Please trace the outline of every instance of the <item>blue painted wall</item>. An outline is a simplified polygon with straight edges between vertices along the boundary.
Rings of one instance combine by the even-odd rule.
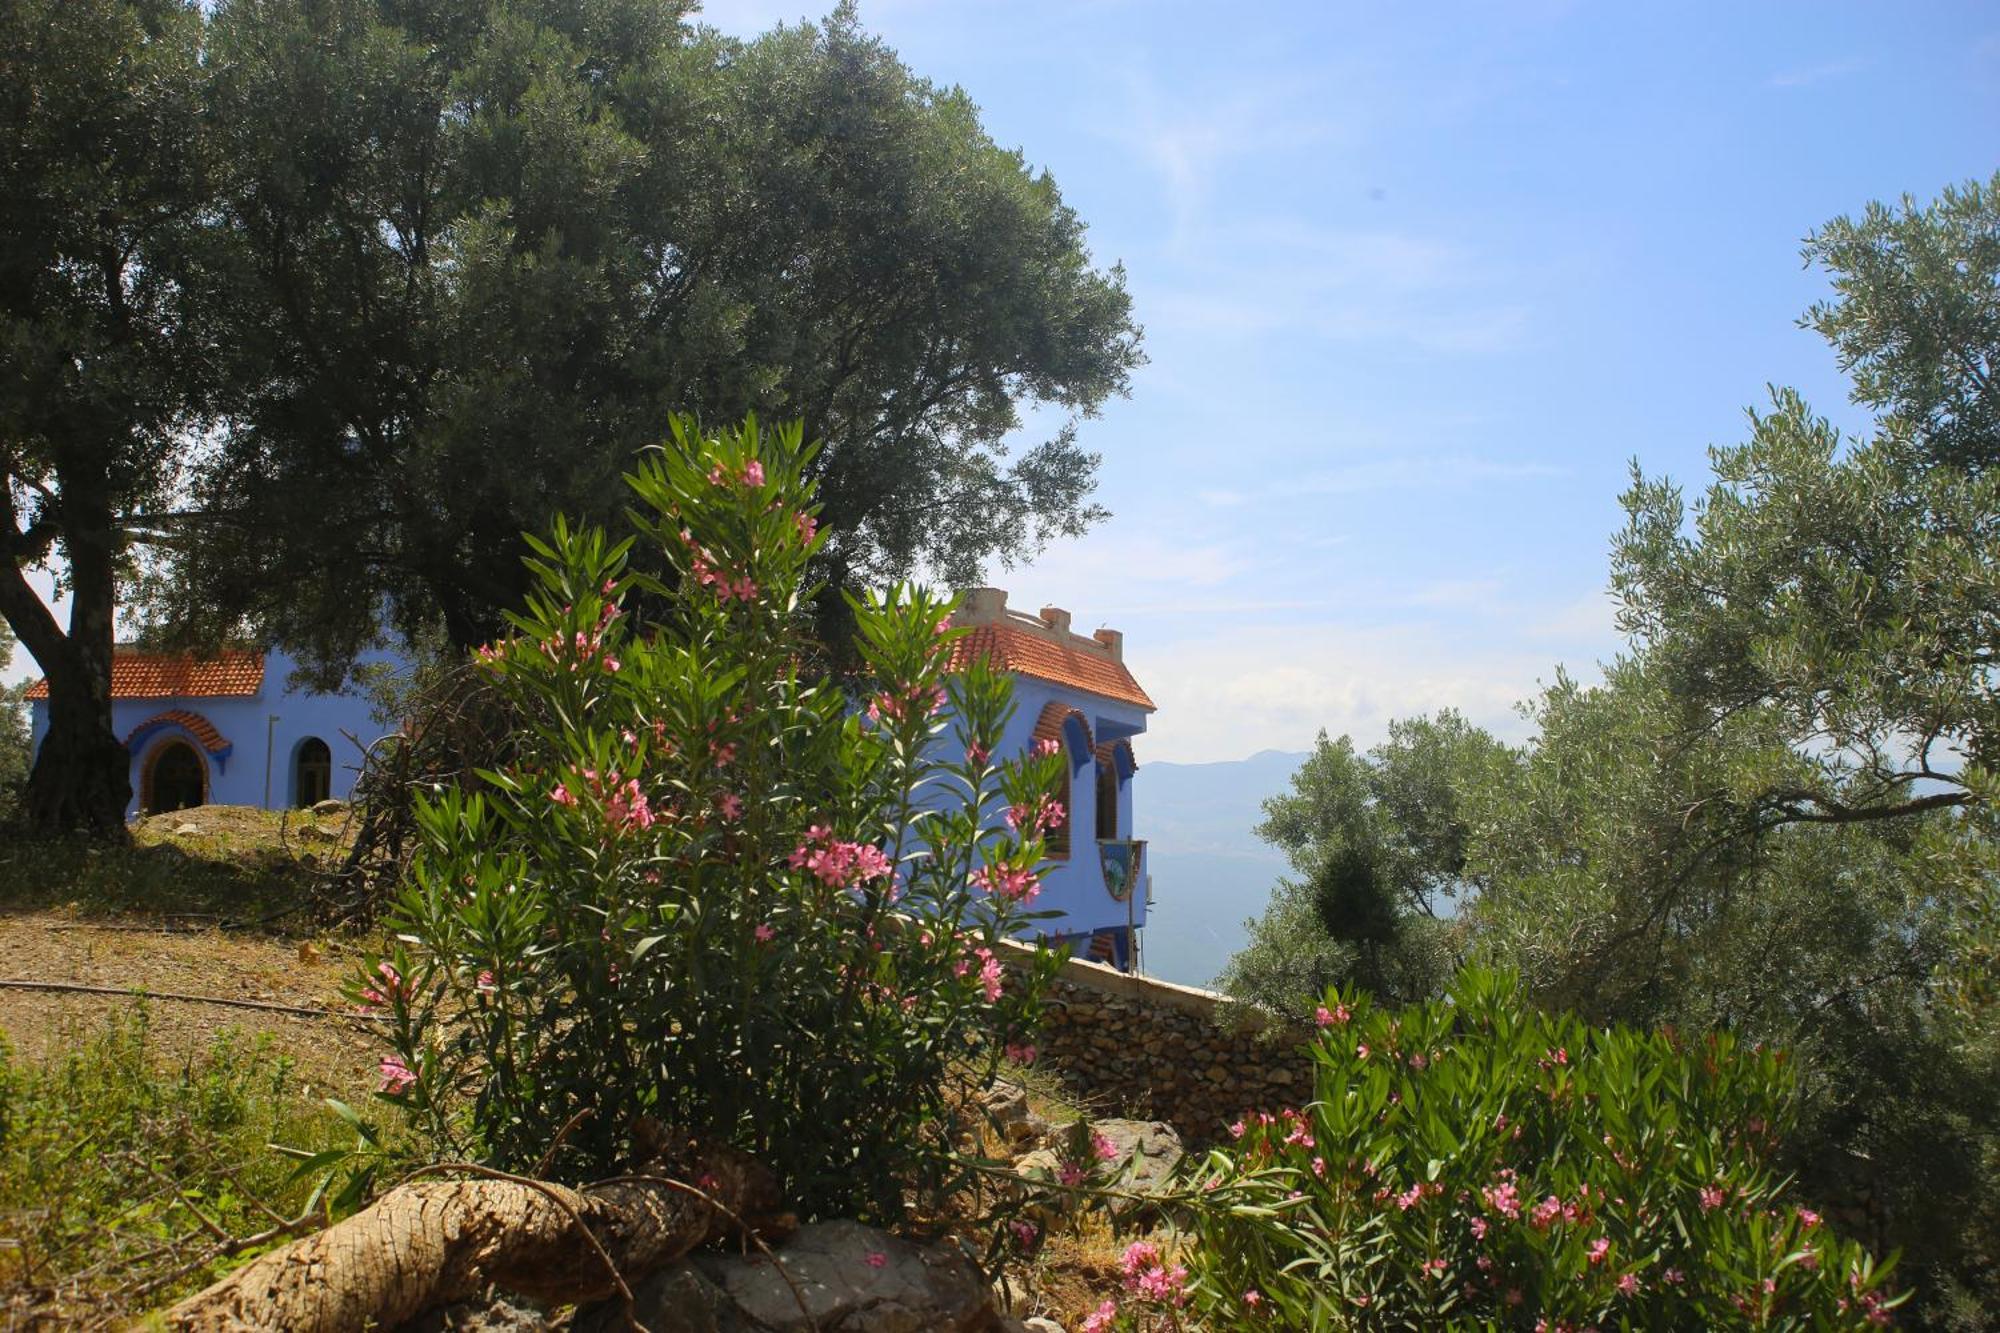
[[[372,719],[370,702],[359,693],[320,694],[293,689],[288,682],[295,663],[285,654],[275,650],[266,653],[264,679],[257,695],[246,697],[118,699],[113,702],[113,729],[122,741],[161,712],[179,709],[202,714],[228,744],[225,753],[210,753],[197,737],[175,723],[149,729],[135,740],[130,777],[134,795],[126,817],[139,816],[143,773],[160,747],[175,741],[188,742],[204,764],[209,803],[284,809],[297,804],[297,760],[300,748],[310,737],[325,741],[332,757],[331,796],[344,799],[351,792],[365,747],[384,730]],[[47,726],[47,701],[31,704],[31,744],[38,749]],[[398,659],[379,651],[362,657],[363,662],[390,662]]]
[[[1062,916],[1038,923],[1047,937],[1074,940],[1104,929],[1122,931],[1129,925],[1142,928],[1146,919],[1146,873],[1143,866],[1129,904],[1114,898],[1106,886],[1097,850],[1098,777],[1095,757],[1073,726],[1065,728],[1063,753],[1071,771],[1068,806],[1069,854],[1048,866],[1034,910],[1059,912]],[[1001,760],[1023,756],[1032,744],[1034,730],[1047,704],[1056,701],[1081,712],[1089,724],[1091,745],[1131,738],[1145,730],[1147,713],[1145,709],[1030,677],[1014,676],[1014,710],[994,759]],[[1137,823],[1134,793],[1137,775],[1120,775],[1117,790],[1119,807],[1116,831],[1119,838],[1144,837]],[[947,722],[947,738],[956,733]]]
[[[195,736],[173,723],[150,730],[135,743],[130,776],[134,794],[127,818],[139,815],[144,771],[160,746],[176,740],[190,742],[206,768],[209,803],[284,809],[298,804],[298,750],[310,737],[324,740],[332,753],[331,795],[344,799],[352,789],[365,747],[384,729],[372,719],[370,702],[359,693],[318,694],[290,688],[293,661],[280,650],[267,652],[263,686],[255,697],[121,699],[114,702],[113,725],[121,740],[164,711],[184,709],[202,714],[230,745],[225,754],[210,754]],[[1098,774],[1092,745],[1129,738],[1145,731],[1147,713],[1138,707],[1025,676],[1014,677],[1015,707],[996,760],[1024,755],[1046,704],[1057,701],[1081,711],[1089,724],[1089,744],[1066,728],[1063,752],[1071,774],[1068,804],[1069,854],[1048,867],[1035,909],[1061,914],[1038,924],[1046,937],[1080,941],[1099,931],[1117,931],[1146,924],[1147,871],[1143,867],[1128,904],[1113,897],[1105,883],[1097,847]],[[1144,836],[1136,822],[1133,788],[1138,778],[1121,774],[1118,784],[1118,837]],[[38,747],[47,725],[47,702],[32,704],[32,744]],[[397,662],[395,655],[380,651],[362,659],[369,662]],[[945,743],[956,733],[947,720]]]

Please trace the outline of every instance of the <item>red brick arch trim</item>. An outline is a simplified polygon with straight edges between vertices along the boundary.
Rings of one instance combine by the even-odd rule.
[[[126,749],[136,751],[145,740],[161,731],[176,728],[184,732],[205,750],[219,758],[226,758],[234,747],[201,713],[184,709],[173,709],[154,715],[136,726],[125,739]]]
[[[1068,739],[1064,733],[1067,721],[1074,717],[1084,736],[1083,754],[1090,754],[1094,748],[1087,716],[1079,709],[1063,701],[1051,701],[1045,705],[1032,732],[1032,741],[1054,740],[1068,748]],[[1081,761],[1073,758],[1072,765]]]
[[[1099,743],[1095,748],[1094,755],[1100,767],[1117,764],[1121,780],[1128,778],[1137,771],[1138,765],[1132,748],[1128,740]]]

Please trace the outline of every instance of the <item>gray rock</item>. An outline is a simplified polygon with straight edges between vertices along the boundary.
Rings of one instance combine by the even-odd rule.
[[[347,802],[337,799],[328,799],[315,803],[310,809],[313,815],[327,815],[343,813],[347,808]]]
[[[920,1246],[848,1220],[806,1225],[777,1251],[777,1265],[760,1255],[700,1254],[655,1276],[634,1292],[639,1321],[655,1333],[803,1333],[815,1327],[821,1333],[999,1333],[1001,1323],[978,1271],[964,1256],[944,1246]],[[578,1333],[612,1333],[625,1327],[622,1303],[614,1300],[579,1310],[571,1327]]]
[[[1022,1321],[1022,1326],[1026,1333],[1067,1333],[1057,1321],[1044,1316],[1037,1316]]]
[[[1165,1122],[1113,1119],[1093,1122],[1093,1131],[1104,1136],[1117,1148],[1119,1160],[1124,1163],[1116,1186],[1139,1193],[1156,1193],[1165,1187],[1184,1154],[1182,1140],[1173,1127]]]
[[[202,831],[198,825],[190,822],[185,822],[176,826],[173,831],[173,836],[192,836],[199,835]]]

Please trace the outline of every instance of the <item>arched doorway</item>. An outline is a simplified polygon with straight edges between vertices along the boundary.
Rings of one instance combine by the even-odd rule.
[[[298,808],[308,808],[329,798],[332,769],[330,749],[326,742],[316,737],[308,737],[300,743],[296,751],[294,780],[295,804]]]
[[[170,738],[157,745],[149,755],[142,781],[142,804],[147,814],[157,814],[199,806],[206,803],[207,772],[205,763],[193,746],[178,738]]]

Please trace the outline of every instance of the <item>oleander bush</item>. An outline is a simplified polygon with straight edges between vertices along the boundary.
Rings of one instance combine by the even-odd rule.
[[[1206,1203],[1193,1211],[1183,1272],[1147,1254],[1128,1262],[1126,1307],[1115,1318],[1290,1329],[1826,1329],[1886,1324],[1902,1298],[1887,1285],[1889,1267],[1835,1234],[1825,1220],[1793,1202],[1769,1163],[1791,1117],[1795,1089],[1782,1052],[1744,1046],[1727,1035],[1589,1028],[1573,1017],[1533,1009],[1508,973],[1463,972],[1445,1000],[1380,1009],[1359,993],[1329,992],[1317,1014],[1315,1101],[1303,1108],[1249,1118],[1230,1129],[1235,1141],[1197,1163],[1187,1183]]]
[[[681,422],[632,475],[632,533],[620,539],[558,522],[530,563],[536,585],[509,638],[478,655],[523,722],[511,761],[474,792],[441,789],[418,813],[423,845],[388,925],[397,945],[355,987],[356,998],[391,1017],[382,1096],[407,1110],[445,1154],[576,1181],[622,1170],[635,1116],[709,1134],[763,1158],[802,1214],[895,1218],[910,1199],[954,1184],[955,1077],[984,1078],[1006,1044],[1028,1032],[1057,955],[1003,972],[998,942],[1031,915],[1060,760],[1038,754],[999,764],[992,758],[1011,708],[1009,679],[982,663],[949,673],[951,602],[911,589],[852,602],[863,679],[836,682],[809,674],[805,573],[821,543],[798,430],[762,431],[755,425],[707,437]]]

